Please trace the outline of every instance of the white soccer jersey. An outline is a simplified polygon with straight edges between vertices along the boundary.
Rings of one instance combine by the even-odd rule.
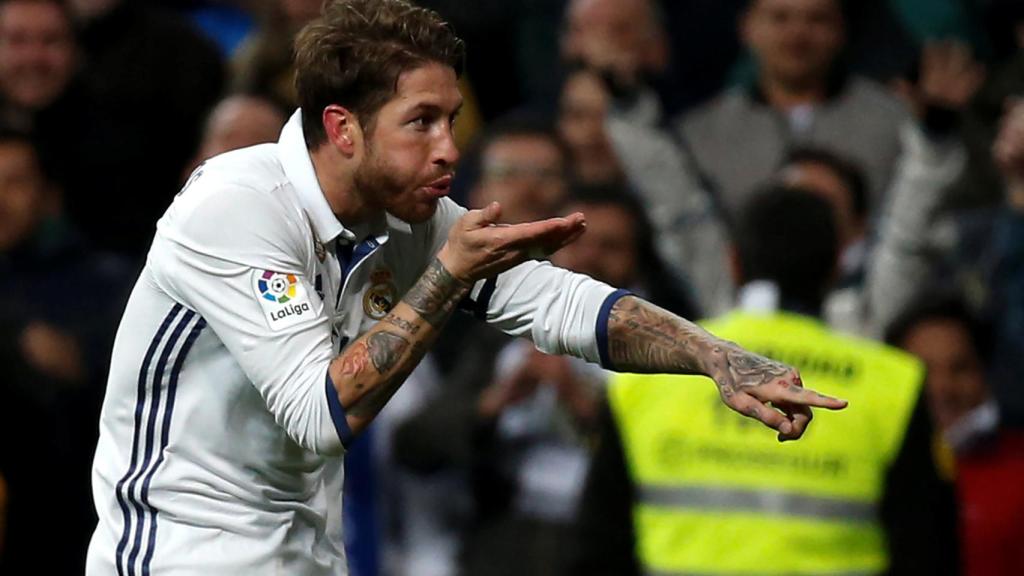
[[[100,521],[89,548],[87,575],[337,575],[346,573],[341,531],[342,457],[345,432],[343,411],[326,375],[331,359],[348,343],[377,322],[416,281],[444,243],[449,227],[465,210],[444,198],[432,220],[415,226],[388,217],[368,225],[346,227],[334,217],[316,179],[297,111],[283,130],[280,141],[218,156],[199,168],[160,221],[148,259],[128,303],[115,342],[93,474],[94,497]],[[607,361],[604,327],[610,307],[621,293],[593,280],[538,262],[529,262],[475,286],[466,304],[479,316],[508,333],[530,337],[541,350]]]

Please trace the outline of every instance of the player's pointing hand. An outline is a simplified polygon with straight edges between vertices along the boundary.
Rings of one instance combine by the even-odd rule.
[[[793,440],[801,437],[813,416],[811,411],[812,407],[838,410],[847,407],[847,401],[826,396],[804,387],[798,371],[786,365],[742,349],[727,342],[715,348],[708,372],[718,385],[723,401],[730,407],[740,413],[755,419],[776,430],[780,441]]]

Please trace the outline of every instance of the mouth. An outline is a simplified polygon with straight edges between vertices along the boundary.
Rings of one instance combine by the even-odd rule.
[[[451,185],[453,178],[451,175],[447,175],[431,182],[422,187],[431,198],[440,198],[448,195],[451,189]]]

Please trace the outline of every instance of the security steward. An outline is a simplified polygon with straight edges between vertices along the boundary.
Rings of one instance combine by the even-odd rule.
[[[725,410],[713,388],[690,385],[693,376],[616,375],[609,390],[609,406],[581,508],[579,548],[574,573],[591,575],[930,574],[958,574],[954,491],[938,475],[932,454],[932,428],[922,399],[923,365],[913,357],[879,343],[835,333],[818,319],[821,304],[837,270],[838,241],[832,214],[826,202],[806,190],[776,186],[755,197],[740,218],[732,259],[740,290],[740,308],[702,325],[714,334],[797,367],[808,387],[850,400],[845,413],[815,413],[822,421],[799,442],[781,444],[770,433]]]

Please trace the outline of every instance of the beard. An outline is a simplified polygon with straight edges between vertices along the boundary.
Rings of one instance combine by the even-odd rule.
[[[415,176],[405,177],[402,171],[385,160],[382,156],[377,154],[371,142],[368,139],[365,157],[353,175],[355,188],[367,204],[373,208],[383,210],[403,221],[413,224],[425,222],[433,216],[437,206],[437,199],[417,200],[416,192],[419,187]],[[425,181],[433,181],[437,177]]]

